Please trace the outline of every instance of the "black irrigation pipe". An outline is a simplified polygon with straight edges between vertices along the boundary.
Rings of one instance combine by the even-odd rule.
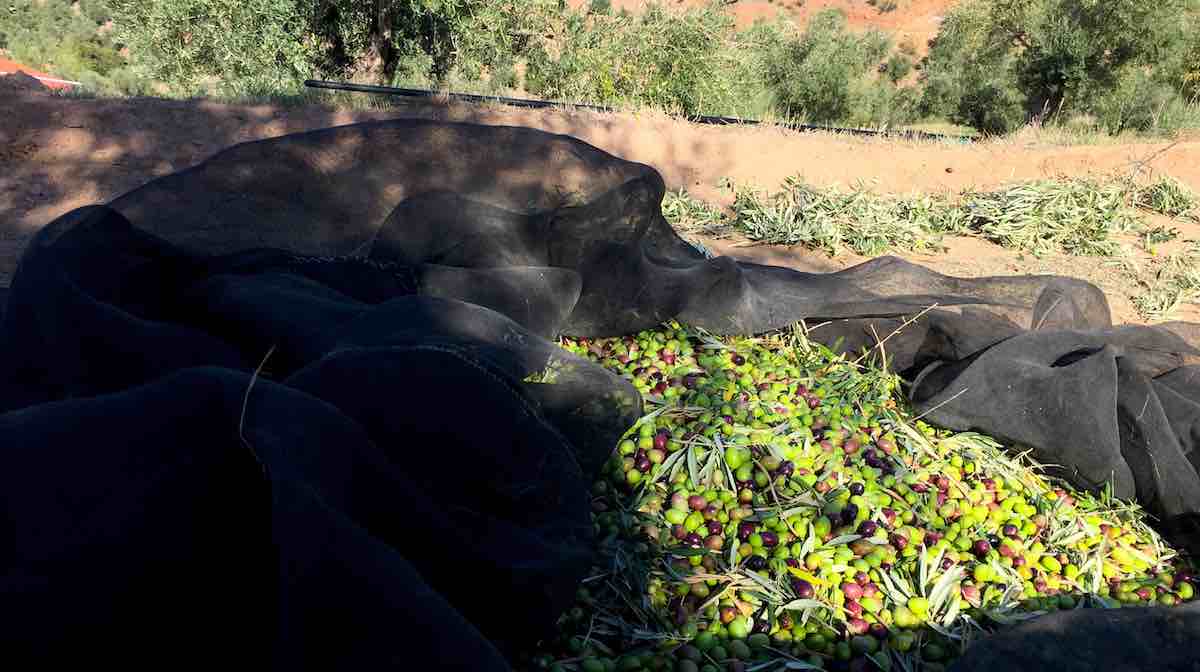
[[[517,107],[537,109],[564,107],[608,113],[618,112],[615,108],[590,104],[557,102],[533,99],[522,99],[498,96],[433,91],[429,90],[315,80],[306,80],[304,85],[310,88],[411,97],[446,97],[453,100],[476,103],[497,103]],[[909,139],[941,141],[955,141],[966,144],[976,141],[974,137],[943,134],[912,130],[883,131],[870,129],[840,127],[784,122],[775,122],[775,124],[793,130],[810,132],[815,131],[871,137],[899,137]],[[691,116],[686,119],[695,123],[719,125],[757,125],[764,122],[757,120],[723,116]]]

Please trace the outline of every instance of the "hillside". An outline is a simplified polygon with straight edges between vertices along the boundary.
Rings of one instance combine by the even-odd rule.
[[[941,20],[947,9],[955,4],[955,0],[891,0],[896,6],[888,12],[883,10],[889,0],[879,0],[873,5],[863,0],[737,0],[727,5],[727,11],[735,17],[739,28],[746,28],[758,20],[768,20],[783,16],[803,26],[813,14],[831,8],[839,9],[847,16],[849,27],[859,30],[878,29],[893,36],[897,44],[910,40],[919,54],[926,54],[928,41],[936,35]],[[635,12],[645,4],[645,0],[610,0],[613,9],[625,9]],[[685,8],[706,6],[710,0],[669,0],[667,6]],[[569,0],[568,5],[577,8],[588,6],[590,0]]]

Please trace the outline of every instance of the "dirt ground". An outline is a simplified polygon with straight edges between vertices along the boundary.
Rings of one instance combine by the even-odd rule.
[[[1200,190],[1200,141],[1081,146],[1057,146],[1020,138],[972,145],[837,136],[824,133],[799,133],[772,127],[700,126],[655,114],[609,115],[561,110],[531,110],[410,100],[388,109],[340,109],[312,106],[234,106],[209,102],[148,99],[81,99],[7,87],[0,81],[0,286],[7,286],[21,251],[36,230],[74,207],[107,201],[158,176],[191,166],[231,144],[311,129],[377,119],[412,117],[531,127],[572,135],[614,154],[658,168],[671,189],[684,188],[706,200],[727,204],[729,194],[718,186],[723,178],[774,189],[788,176],[798,174],[815,185],[848,185],[863,179],[882,192],[936,191],[995,187],[1012,180],[1129,170],[1139,160]],[[947,255],[900,255],[944,273],[962,276],[1057,273],[1087,278],[1108,292],[1117,322],[1139,321],[1128,298],[1139,290],[1125,267],[1144,265],[1150,257],[1131,243],[1129,254],[1117,260],[1049,255],[1038,259],[973,238],[951,238]],[[830,256],[805,250],[749,245],[744,241],[704,241],[716,251],[743,258],[820,271],[841,269],[863,260],[855,255]],[[1200,239],[1200,225],[1168,221],[1182,232],[1181,239]],[[1200,310],[1190,305],[1176,317],[1200,322]]]

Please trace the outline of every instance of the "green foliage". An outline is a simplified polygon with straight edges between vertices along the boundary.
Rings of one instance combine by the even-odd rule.
[[[515,34],[529,17],[543,17],[549,4],[546,0],[389,0],[324,0],[311,17],[311,29],[322,46],[321,67],[325,70],[350,74],[368,72],[386,81],[409,76],[426,77],[435,82],[445,79],[457,64],[464,62],[473,68],[469,78],[480,78],[479,62],[488,63],[510,54],[514,46]],[[415,66],[418,62],[426,67],[424,71]]]
[[[648,105],[688,114],[744,114],[755,100],[762,51],[781,38],[778,29],[764,27],[738,34],[731,17],[717,5],[677,12],[650,3],[640,15],[566,12],[553,28],[553,38],[535,48],[529,61],[527,87],[532,94],[556,100],[580,100],[609,105]]]
[[[83,82],[90,90],[108,93],[136,93],[141,91],[143,83],[126,70],[126,61],[104,26],[111,17],[108,5],[101,0],[83,0],[77,4],[66,0],[10,0],[6,8],[0,10],[0,46],[8,50],[14,59],[34,67],[52,70],[57,76]]]
[[[1171,177],[1163,176],[1147,184],[1137,186],[1133,193],[1133,204],[1140,209],[1179,219],[1187,219],[1200,222],[1200,198],[1187,185]]]
[[[306,77],[365,78],[387,84],[434,84],[447,81],[483,82],[494,88],[516,86],[516,60],[535,42],[557,10],[558,0],[246,0],[112,0],[121,36],[137,56],[142,73],[182,93],[208,91],[234,95],[296,91]]]
[[[966,191],[952,197],[926,194],[894,195],[876,193],[862,183],[848,189],[815,187],[790,177],[779,191],[772,194],[735,186],[731,217],[714,208],[695,201],[682,192],[664,202],[663,214],[678,230],[718,236],[737,229],[751,239],[774,244],[801,245],[835,254],[846,249],[868,257],[894,250],[938,250],[942,235],[978,235],[997,244],[1039,255],[1049,252],[1105,256],[1117,253],[1115,234],[1144,228],[1141,211],[1188,219],[1197,218],[1197,197],[1179,182],[1165,176],[1149,183],[1136,183],[1124,176],[1105,179],[1072,178],[1015,183],[990,191]]]
[[[1188,248],[1170,255],[1153,264],[1147,273],[1139,278],[1144,290],[1131,298],[1135,307],[1142,316],[1151,320],[1169,320],[1184,303],[1195,303],[1200,301],[1200,245],[1194,242]]]
[[[875,128],[896,128],[916,121],[920,116],[920,93],[915,87],[900,87],[888,78],[876,78],[864,77],[853,83],[850,90],[852,103],[849,115],[838,122],[856,127]]]
[[[900,52],[892,55],[886,62],[883,69],[887,76],[893,83],[897,83],[906,77],[911,73],[914,66],[913,60],[906,54]]]
[[[1005,42],[993,35],[991,5],[983,0],[969,0],[947,14],[923,68],[922,79],[924,86],[922,105],[924,114],[943,116],[987,134],[1003,134],[1023,124],[1027,119],[1024,97],[1019,89],[1015,68],[1016,57]]]
[[[169,84],[174,91],[185,93],[216,91],[239,94],[295,88],[301,79],[310,74],[316,45],[306,31],[307,17],[295,0],[111,0],[119,35],[137,56],[137,67],[145,77]]]
[[[1183,95],[1186,101],[1190,104],[1200,103],[1200,30],[1194,30],[1191,38],[1192,46],[1186,50],[1179,78]]]
[[[806,119],[816,123],[833,123],[849,118],[854,112],[854,85],[887,55],[890,45],[888,37],[873,31],[859,35],[847,30],[845,15],[838,10],[825,10],[814,15],[803,34],[779,46],[768,60],[766,70],[767,83],[773,92],[780,111],[787,116]]]
[[[972,0],[955,8],[946,18],[925,65],[925,111],[939,113],[988,133],[1004,133],[1032,119],[1046,120],[1091,115],[1107,132],[1168,130],[1192,117],[1186,108],[1185,69],[1191,0],[997,0],[991,2]]]

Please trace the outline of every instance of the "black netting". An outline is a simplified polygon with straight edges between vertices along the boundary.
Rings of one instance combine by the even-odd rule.
[[[965,655],[949,667],[950,672],[1026,672],[1030,671],[1089,672],[1100,670],[1115,672],[1142,672],[1147,670],[1185,672],[1196,670],[1195,637],[1200,630],[1200,605],[1189,604],[1171,609],[1136,608],[1071,610],[1050,614],[981,640],[968,649]]]
[[[947,428],[979,430],[1028,447],[1081,487],[1113,481],[1119,496],[1139,498],[1178,544],[1199,551],[1200,326],[1113,327],[1104,294],[1088,283],[1059,276],[953,279],[891,257],[825,275],[706,257],[672,232],[659,211],[665,187],[658,173],[567,137],[513,128],[393,120],[236,145],[194,168],[155,181],[104,206],[79,209],[46,226],[26,251],[9,293],[0,334],[0,431],[7,444],[0,491],[12,543],[2,557],[5,609],[21,617],[0,632],[6,655],[56,662],[110,655],[138,666],[185,649],[199,663],[221,663],[226,650],[279,666],[324,668],[386,663],[405,669],[504,669],[505,656],[546,632],[593,560],[587,490],[619,436],[643,411],[635,389],[607,371],[556,348],[553,337],[627,334],[675,318],[724,334],[760,333],[805,320],[814,339],[851,351],[882,345],[889,365],[911,381],[914,407]]]

